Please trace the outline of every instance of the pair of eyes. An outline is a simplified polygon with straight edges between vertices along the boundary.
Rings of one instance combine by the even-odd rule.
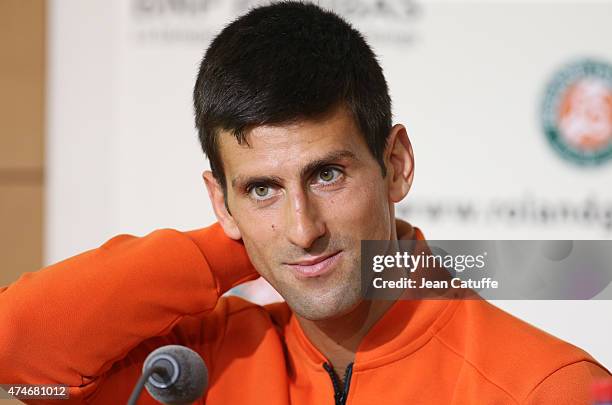
[[[339,168],[333,167],[327,167],[320,170],[316,173],[315,180],[316,183],[324,185],[328,185],[333,184],[339,180],[343,173]],[[272,196],[275,186],[263,183],[249,185],[247,192],[249,196],[256,200],[264,200],[269,198]]]

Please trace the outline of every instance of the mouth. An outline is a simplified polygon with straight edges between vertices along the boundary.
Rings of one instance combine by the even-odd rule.
[[[294,272],[299,277],[304,278],[319,277],[331,271],[342,255],[342,251],[338,251],[334,253],[305,259],[292,263],[287,264]]]

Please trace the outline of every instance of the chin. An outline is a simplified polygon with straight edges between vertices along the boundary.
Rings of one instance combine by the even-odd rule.
[[[318,297],[313,300],[312,296],[285,299],[288,305],[294,313],[305,319],[312,321],[317,321],[330,320],[344,316],[354,310],[363,300],[360,293],[360,289],[357,290],[343,291],[331,299],[322,299]]]

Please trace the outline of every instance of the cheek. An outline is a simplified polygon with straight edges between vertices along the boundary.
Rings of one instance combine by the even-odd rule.
[[[274,259],[280,250],[278,242],[279,236],[279,227],[277,223],[263,218],[241,220],[238,225],[240,229],[243,241],[248,254],[257,271],[265,277],[270,272],[269,267],[275,263]]]
[[[378,179],[375,180],[361,182],[358,188],[353,189],[349,193],[343,194],[342,198],[335,199],[330,205],[333,212],[333,219],[336,225],[337,230],[345,234],[348,230],[354,239],[358,240],[365,239],[389,239],[389,235],[391,218],[390,215],[390,205],[383,182]]]
[[[264,247],[269,240],[273,239],[278,232],[278,219],[271,210],[257,210],[250,207],[240,207],[236,211],[234,217],[237,225],[245,242],[250,241],[254,248],[260,247]]]
[[[262,240],[243,235],[243,241],[248,255],[253,265],[258,272],[266,278],[268,271],[268,264],[270,252],[266,250],[266,246],[269,246],[265,243],[262,243]]]
[[[369,181],[362,181],[335,198],[332,198],[329,203],[331,209],[335,211],[336,215],[351,221],[358,219],[362,222],[369,220],[380,221],[384,215],[388,212],[388,200],[384,186],[380,179],[375,180],[373,179]]]

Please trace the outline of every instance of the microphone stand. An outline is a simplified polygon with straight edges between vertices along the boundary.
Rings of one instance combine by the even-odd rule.
[[[166,370],[162,367],[150,367],[142,374],[133,390],[131,395],[128,401],[127,405],[135,405],[148,379],[152,374],[157,373],[161,375],[166,375]]]

